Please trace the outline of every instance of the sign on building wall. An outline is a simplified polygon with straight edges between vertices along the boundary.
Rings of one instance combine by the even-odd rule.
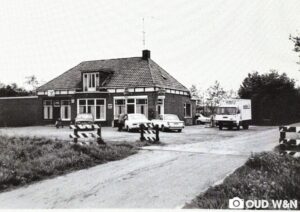
[[[49,97],[54,97],[55,95],[55,91],[53,90],[48,90],[47,93]]]

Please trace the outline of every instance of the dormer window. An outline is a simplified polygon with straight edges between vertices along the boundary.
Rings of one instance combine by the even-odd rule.
[[[84,73],[83,76],[83,91],[96,91],[97,86],[99,86],[99,73],[97,72],[93,72],[91,73]]]

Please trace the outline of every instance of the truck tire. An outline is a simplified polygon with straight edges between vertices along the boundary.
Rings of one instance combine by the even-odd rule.
[[[243,127],[244,131],[245,130],[249,129],[249,125],[248,124],[244,124]]]
[[[221,124],[219,124],[219,130],[222,130],[223,129],[223,125]]]

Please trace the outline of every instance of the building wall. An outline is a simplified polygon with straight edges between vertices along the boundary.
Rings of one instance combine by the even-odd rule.
[[[165,114],[177,114],[180,119],[180,120],[184,120],[186,125],[190,125],[194,124],[194,121],[193,120],[195,116],[196,110],[196,105],[194,100],[193,102],[189,96],[184,96],[175,94],[171,94],[167,93],[165,99],[164,104],[165,102]],[[184,114],[184,104],[187,103],[191,104],[192,110],[191,117],[185,117]]]
[[[41,111],[40,106],[41,108],[41,103],[37,97],[20,97],[12,98],[14,97],[9,97],[7,98],[0,98],[0,127],[6,127],[25,126],[36,125],[38,124]]]
[[[54,100],[71,99],[71,121],[73,122],[77,114],[78,103],[77,99],[86,98],[102,98],[106,99],[106,121],[99,121],[104,126],[114,126],[114,97],[118,96],[124,96],[124,93],[77,93],[74,95],[68,95],[53,97],[48,97],[44,96],[39,98],[40,100],[40,108],[43,112],[43,100]],[[180,119],[185,121],[186,125],[192,125],[195,114],[196,109],[195,102],[191,100],[189,96],[185,96],[176,94],[172,94],[166,93],[164,103],[164,112],[178,115]],[[158,117],[156,109],[158,94],[155,92],[139,92],[135,93],[129,93],[128,96],[148,96],[148,117],[150,120]],[[188,118],[184,116],[184,103],[190,103],[192,106],[192,116]],[[43,114],[42,112],[40,117],[39,115],[39,120],[41,120],[42,124],[47,124],[54,123],[56,120],[43,120]],[[112,105],[111,109],[108,105]]]

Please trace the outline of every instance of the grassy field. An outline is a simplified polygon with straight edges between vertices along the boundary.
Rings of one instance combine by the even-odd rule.
[[[269,152],[255,155],[249,158],[245,165],[236,170],[236,171],[225,179],[222,184],[210,188],[205,192],[196,197],[193,201],[185,205],[185,208],[221,209],[228,209],[228,200],[234,197],[238,197],[247,200],[263,199],[266,200],[298,200],[298,208],[300,208],[300,158],[296,159],[289,156],[282,156],[277,153]]]
[[[119,160],[136,153],[138,151],[136,146],[134,145],[123,143],[111,145],[100,146],[96,144],[88,146],[70,145],[69,142],[42,138],[14,137],[0,136],[0,191],[10,189],[14,187],[24,185],[36,181],[55,176],[64,174],[72,171],[86,168],[110,161]]]

